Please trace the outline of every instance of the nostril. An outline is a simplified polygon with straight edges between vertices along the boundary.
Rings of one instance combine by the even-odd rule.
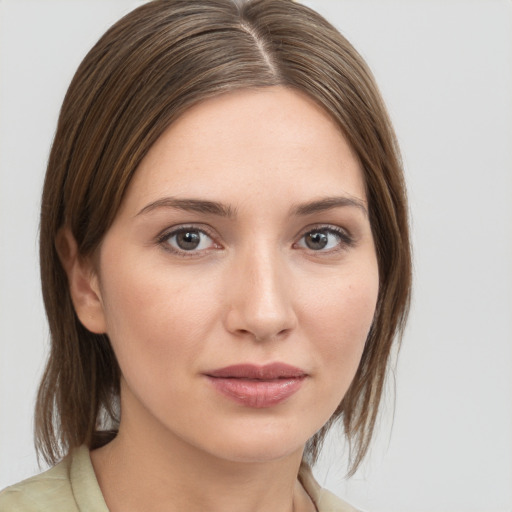
[[[261,341],[281,339],[287,336],[295,328],[297,320],[292,301],[290,297],[291,293],[289,276],[283,271],[281,259],[268,249],[268,244],[259,246],[249,253],[249,247],[246,253],[237,260],[236,268],[232,268],[231,280],[225,297],[229,300],[225,320],[227,330],[237,336]]]

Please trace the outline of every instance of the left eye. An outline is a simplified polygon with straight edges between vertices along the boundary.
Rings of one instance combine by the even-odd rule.
[[[342,234],[332,229],[325,228],[323,229],[318,229],[310,231],[304,234],[298,243],[300,247],[306,248],[314,251],[318,251],[334,249],[339,246],[344,241]]]
[[[214,242],[204,231],[193,228],[181,228],[165,235],[165,242],[173,249],[180,252],[183,251],[187,252],[204,250],[214,246]]]

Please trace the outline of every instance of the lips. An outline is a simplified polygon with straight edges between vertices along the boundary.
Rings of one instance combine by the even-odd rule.
[[[306,372],[299,368],[282,363],[274,363],[261,366],[249,364],[234,365],[210,371],[205,374],[215,389],[228,398],[246,407],[259,408],[271,407],[280,404],[289,398],[299,390],[307,376]]]

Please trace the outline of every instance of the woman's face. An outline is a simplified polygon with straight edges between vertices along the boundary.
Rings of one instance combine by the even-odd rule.
[[[330,418],[354,377],[374,314],[378,290],[378,266],[369,222],[363,175],[357,158],[330,117],[303,94],[281,87],[234,92],[205,101],[187,111],[159,138],[140,165],[128,189],[120,210],[102,243],[93,284],[101,307],[98,314],[110,339],[122,372],[122,428],[134,438],[151,435],[229,460],[262,461],[279,458],[302,450],[305,442]]]

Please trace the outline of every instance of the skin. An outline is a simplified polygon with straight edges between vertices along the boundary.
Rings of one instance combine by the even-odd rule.
[[[298,512],[316,510],[296,478],[306,441],[328,420],[343,397],[357,369],[374,313],[378,290],[378,266],[366,208],[364,179],[359,161],[333,120],[306,95],[281,87],[233,92],[203,102],[186,111],[154,144],[136,172],[114,222],[104,237],[95,263],[78,257],[72,234],[63,229],[59,242],[61,256],[69,277],[72,296],[79,318],[90,331],[108,334],[122,370],[120,431],[115,440],[90,455],[110,512],[139,510],[178,511]],[[205,376],[208,371],[238,363],[264,364],[280,361],[303,369],[307,375],[297,393],[273,407],[256,408],[244,406],[219,393]],[[207,200],[222,204],[228,215],[163,206],[166,198]],[[201,239],[197,250],[181,250],[174,229],[185,227]],[[297,211],[298,206],[333,197],[343,198],[339,206],[317,206],[316,211]],[[328,245],[310,247],[310,232]]]

